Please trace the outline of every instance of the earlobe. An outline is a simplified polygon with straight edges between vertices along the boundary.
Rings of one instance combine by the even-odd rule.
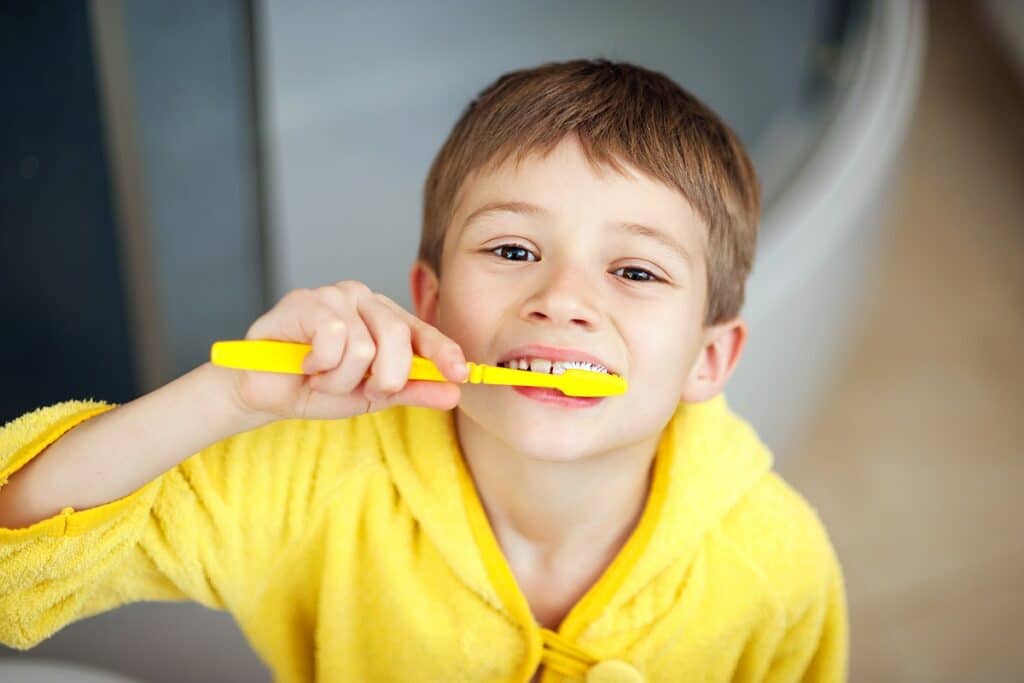
[[[436,327],[439,289],[439,280],[432,267],[421,260],[417,260],[413,265],[410,271],[410,286],[413,305],[417,316],[429,324]]]
[[[703,347],[698,355],[684,388],[681,399],[686,402],[699,403],[713,398],[722,392],[727,381],[735,369],[743,350],[747,335],[747,328],[744,321],[738,317],[730,321],[708,328],[705,332]]]

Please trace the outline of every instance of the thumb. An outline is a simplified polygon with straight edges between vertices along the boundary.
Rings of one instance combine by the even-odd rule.
[[[374,410],[390,407],[394,405],[408,405],[432,408],[443,410],[450,410],[457,405],[461,397],[461,389],[459,384],[446,382],[409,380],[402,390],[388,397],[379,404],[375,404]]]

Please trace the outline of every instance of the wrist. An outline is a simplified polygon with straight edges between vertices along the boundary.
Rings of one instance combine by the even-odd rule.
[[[231,433],[240,433],[261,427],[280,418],[279,417],[251,409],[242,401],[238,391],[237,374],[238,370],[216,366],[208,361],[195,370],[208,380],[214,389],[207,392],[207,396],[216,397],[218,404],[213,407],[216,413],[222,416]]]

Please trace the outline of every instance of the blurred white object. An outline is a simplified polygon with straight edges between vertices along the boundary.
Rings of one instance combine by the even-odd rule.
[[[794,179],[766,209],[757,259],[748,286],[744,316],[751,329],[746,351],[726,391],[731,406],[748,418],[779,457],[784,457],[787,445],[805,428],[851,339],[860,333],[865,290],[881,256],[879,239],[893,172],[907,130],[919,86],[925,44],[925,11],[920,1],[872,2],[862,44],[852,57],[853,79],[824,135]]]
[[[20,657],[0,659],[0,682],[9,683],[142,683],[136,679],[126,677],[106,671],[80,665],[49,660],[41,660]]]

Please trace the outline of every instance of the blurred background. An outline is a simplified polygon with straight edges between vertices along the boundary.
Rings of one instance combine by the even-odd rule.
[[[1024,543],[1015,495],[1024,483],[1024,367],[1016,356],[1024,347],[1024,4],[1015,0],[915,2],[911,0],[491,3],[377,3],[114,0],[37,2],[0,0],[0,321],[0,423],[37,407],[73,397],[127,402],[204,362],[212,340],[242,337],[250,323],[289,289],[355,278],[409,307],[407,275],[418,241],[422,185],[430,162],[460,112],[478,91],[504,71],[577,56],[623,59],[662,71],[714,107],[748,144],[764,184],[765,212],[744,314],[752,336],[726,396],[773,449],[779,471],[811,501],[829,529],[846,574],[852,631],[851,678],[855,681],[1021,680],[1024,651],[1019,645],[1024,602],[1016,583],[1024,573]],[[229,616],[190,604],[137,604],[73,624],[26,654],[0,647],[0,680],[26,680],[32,664],[39,679],[83,680],[87,667],[145,681],[249,681],[270,679]]]

